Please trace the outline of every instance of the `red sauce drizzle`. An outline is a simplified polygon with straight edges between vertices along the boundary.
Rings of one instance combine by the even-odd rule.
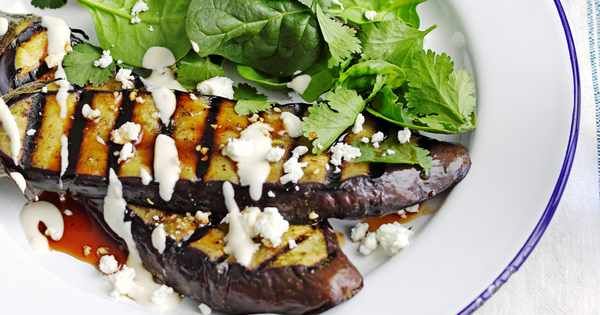
[[[369,232],[375,232],[382,225],[390,223],[398,222],[402,224],[407,224],[414,220],[420,216],[428,215],[433,213],[437,210],[430,207],[430,206],[426,204],[421,204],[417,213],[411,213],[407,212],[402,216],[396,213],[391,214],[379,217],[372,217],[364,219],[362,222],[369,224]]]
[[[127,259],[127,255],[125,251],[117,241],[108,233],[97,222],[80,203],[72,198],[67,194],[62,202],[57,193],[44,192],[40,196],[40,200],[49,202],[55,205],[62,212],[64,223],[64,231],[62,239],[58,241],[49,240],[49,246],[53,249],[67,254],[82,261],[97,266],[101,256],[106,255],[114,255],[116,259],[120,264],[124,264]],[[65,210],[71,211],[72,215],[66,215]],[[89,251],[83,249],[89,247]],[[44,226],[42,230],[46,230]]]

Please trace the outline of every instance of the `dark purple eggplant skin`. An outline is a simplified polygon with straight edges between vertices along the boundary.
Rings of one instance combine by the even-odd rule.
[[[328,257],[325,262],[312,267],[302,266],[249,270],[237,263],[229,264],[225,271],[220,273],[216,262],[211,262],[207,256],[199,250],[185,245],[177,246],[172,239],[167,239],[167,248],[161,256],[153,246],[151,239],[152,228],[147,225],[137,216],[132,219],[132,233],[139,253],[145,268],[151,272],[158,281],[172,287],[175,291],[188,297],[199,303],[205,303],[214,310],[231,314],[275,313],[280,314],[313,314],[320,313],[347,300],[356,294],[363,286],[362,276],[339,248],[336,233],[325,223],[321,224],[327,243]]]
[[[400,209],[423,202],[453,187],[466,176],[471,166],[471,162],[466,148],[460,145],[422,138],[419,145],[430,151],[434,162],[428,176],[421,169],[415,166],[386,165],[374,176],[361,176],[352,178],[337,184],[265,185],[264,192],[272,190],[275,194],[276,198],[267,198],[265,192],[261,200],[253,201],[249,196],[247,187],[234,186],[236,191],[236,199],[242,208],[248,206],[277,207],[282,215],[292,224],[304,224],[312,221],[307,216],[312,210],[322,219],[330,218],[351,219],[383,215],[396,212]],[[154,183],[144,187],[139,178],[126,178],[122,178],[124,198],[128,202],[137,205],[155,207],[177,213],[195,212],[199,210],[212,212],[212,219],[221,220],[227,212],[222,195],[222,182],[192,182],[180,180],[177,184],[172,199],[168,202],[161,199],[158,192],[158,184]],[[56,173],[38,169],[15,167],[10,157],[1,154],[2,162],[9,171],[21,171],[33,189],[52,191],[68,191],[74,195],[91,198],[102,198],[106,195],[107,177],[78,176],[68,172],[63,178],[61,187]]]

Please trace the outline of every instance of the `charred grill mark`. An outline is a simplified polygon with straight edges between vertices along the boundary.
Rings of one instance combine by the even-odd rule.
[[[27,127],[25,131],[26,132],[31,129],[35,130],[37,132],[32,136],[25,136],[23,143],[23,155],[21,158],[21,164],[27,166],[31,165],[32,153],[35,143],[36,135],[41,125],[42,121],[41,116],[45,101],[45,97],[41,94],[34,94],[20,101],[21,102],[29,102],[31,107],[29,112],[27,116],[29,120],[27,123]],[[18,102],[16,104],[12,106],[17,106]]]
[[[122,95],[115,97],[112,92],[92,92],[88,101],[91,108],[100,111],[101,115],[99,119],[95,121],[81,118],[85,121],[85,126],[81,143],[81,148],[77,165],[76,172],[78,176],[87,175],[104,177],[108,172],[109,161],[112,154],[109,149],[111,145],[110,138],[110,133],[114,127],[119,115],[127,109],[122,109],[123,99]],[[124,116],[131,115],[130,114],[121,114]],[[103,145],[98,139],[102,139]]]
[[[152,96],[148,93],[138,93],[138,98],[133,102],[133,106],[127,104],[126,107],[133,107],[130,121],[141,125],[142,133],[141,141],[135,145],[135,152],[133,157],[127,161],[121,163],[118,175],[125,177],[139,177],[142,167],[151,174],[153,174],[154,150],[155,139],[161,130],[161,124]],[[138,102],[139,99],[143,102]]]
[[[49,94],[45,96],[45,103],[43,107],[42,114],[40,118],[41,124],[35,135],[35,144],[32,155],[31,165],[32,167],[48,171],[59,172],[61,167],[61,135],[68,135],[73,123],[73,114],[79,98],[79,94],[70,92],[67,103],[67,115],[64,119],[60,117],[60,105],[57,103],[55,94]]]
[[[0,43],[0,93],[5,94],[11,89],[15,88],[22,84],[33,81],[39,73],[44,73],[48,70],[44,63],[32,71],[25,73],[16,67],[17,63],[17,51],[26,43],[30,41],[33,36],[42,33],[43,29],[39,23],[33,23],[32,19],[30,22],[17,22],[21,25],[12,25],[8,33],[3,37]],[[40,51],[33,51],[33,53],[45,54],[46,50],[44,46]],[[21,78],[16,78],[18,74]],[[11,42],[3,42],[6,40]]]
[[[238,184],[239,180],[234,162],[221,154],[221,150],[230,138],[238,138],[241,131],[249,125],[248,117],[237,115],[234,110],[234,103],[229,100],[212,98],[219,103],[214,103],[211,99],[211,106],[218,106],[218,113],[216,123],[209,127],[215,128],[213,144],[210,154],[210,163],[207,171],[204,177],[204,182],[217,181],[229,181]]]
[[[81,150],[81,146],[83,135],[83,130],[85,126],[85,120],[82,114],[81,108],[83,107],[83,104],[89,103],[93,95],[90,93],[83,91],[81,94],[77,103],[75,106],[75,110],[73,114],[73,121],[72,126],[68,134],[68,147],[69,151],[68,160],[68,167],[65,173],[65,177],[72,176],[75,172],[78,162]]]
[[[288,231],[288,234],[293,234],[288,237],[282,237],[282,246],[273,249],[273,255],[259,262],[258,266],[254,266],[256,270],[261,270],[269,268],[271,264],[282,256],[294,250],[290,248],[289,243],[290,240],[294,240],[297,246],[299,246],[306,240],[311,236],[309,235],[316,233],[316,230],[311,227],[310,229],[301,231],[297,234]],[[304,226],[293,226],[289,229],[300,228],[304,228]]]
[[[114,92],[113,97],[117,96],[122,99],[118,114],[116,121],[113,126],[113,129],[117,129],[126,122],[130,121],[133,114],[133,108],[134,106],[128,97],[124,97],[124,92]],[[110,131],[105,142],[108,146],[108,168],[105,174],[108,178],[108,173],[109,169],[113,169],[119,175],[121,170],[120,171],[118,160],[119,157],[113,152],[119,152],[122,146],[111,141],[110,140]]]
[[[204,125],[204,134],[199,144],[203,148],[207,148],[209,151],[205,153],[201,150],[196,168],[196,173],[197,179],[203,179],[208,170],[210,163],[210,157],[214,148],[213,143],[214,145],[215,130],[212,126],[216,125],[219,111],[218,103],[208,98],[208,112],[205,124]]]
[[[180,179],[189,180],[193,182],[197,181],[197,169],[198,162],[202,157],[206,153],[202,153],[203,149],[197,150],[197,146],[201,144],[208,126],[207,122],[210,111],[206,99],[200,98],[192,100],[188,93],[178,95],[177,107],[173,117],[173,137],[176,143],[179,158],[181,165],[181,170]]]

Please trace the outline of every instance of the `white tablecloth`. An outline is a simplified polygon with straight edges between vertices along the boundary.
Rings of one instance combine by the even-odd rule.
[[[576,158],[569,182],[558,210],[549,228],[536,249],[523,266],[495,296],[478,311],[478,315],[521,314],[572,314],[577,315],[600,314],[600,209],[597,168],[595,110],[589,56],[587,21],[587,0],[563,0],[576,40],[580,64],[583,95],[580,138]]]

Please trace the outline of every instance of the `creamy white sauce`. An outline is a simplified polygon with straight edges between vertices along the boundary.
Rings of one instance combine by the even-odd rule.
[[[225,248],[225,252],[233,256],[239,264],[244,266],[249,267],[254,254],[260,246],[254,242],[247,232],[242,221],[240,210],[235,200],[233,186],[228,182],[223,183],[223,194],[226,207],[228,211],[229,231],[225,239],[226,243]]]
[[[59,209],[51,203],[43,201],[25,204],[20,214],[20,220],[27,239],[34,250],[39,251],[47,251],[49,248],[48,243],[48,239],[39,231],[38,226],[41,221],[47,228],[46,233],[52,240],[57,241],[62,238],[64,230],[64,224],[62,215]]]
[[[301,119],[297,116],[289,112],[284,112],[282,113],[281,114],[281,118],[283,122],[286,131],[290,137],[295,138],[302,136],[303,132],[303,123]]]
[[[241,186],[249,186],[249,193],[251,198],[256,201],[260,199],[262,195],[263,185],[267,178],[270,172],[270,165],[267,158],[272,148],[272,141],[269,133],[272,128],[268,125],[260,122],[256,122],[242,131],[239,139],[231,139],[227,144],[223,150],[223,154],[227,156],[237,163],[237,173],[240,179]]]
[[[13,180],[21,191],[23,193],[24,193],[27,186],[26,180],[22,174],[18,172],[11,172],[9,175]]]
[[[15,165],[19,165],[19,159],[22,143],[21,145],[21,141],[19,129],[15,119],[10,110],[8,106],[0,96],[0,122],[2,123],[2,127],[8,136],[10,140],[11,148],[11,154],[13,161]]]
[[[166,240],[167,234],[164,228],[164,224],[159,224],[159,225],[155,227],[151,234],[151,241],[154,248],[161,254],[163,253],[166,248]]]
[[[227,77],[217,76],[201,82],[197,84],[197,89],[201,94],[206,95],[217,96],[229,99],[234,99],[233,80]]]
[[[192,50],[197,53],[200,51],[200,48],[197,42],[191,40],[190,42],[192,47]]]
[[[122,185],[113,169],[109,170],[109,183],[106,197],[104,198],[103,217],[108,226],[120,237],[124,240],[128,248],[129,254],[127,264],[118,272],[109,277],[114,287],[112,295],[116,297],[127,296],[139,303],[146,304],[150,304],[153,292],[161,287],[154,282],[151,274],[144,268],[131,233],[131,222],[125,222],[126,201],[123,198]]]
[[[153,178],[149,171],[145,167],[141,167],[140,170],[140,175],[141,181],[143,185],[148,185],[152,182]]]
[[[8,31],[9,27],[9,23],[8,19],[4,17],[0,17],[0,36],[1,36],[5,35]]]
[[[155,106],[158,111],[160,118],[164,125],[169,126],[171,118],[176,108],[176,97],[174,93],[169,88],[163,87],[153,88],[151,91]]]
[[[363,125],[365,121],[365,118],[363,114],[359,113],[356,118],[355,122],[353,126],[352,131],[355,134],[357,134],[363,131]]]
[[[304,173],[303,169],[308,166],[308,162],[299,162],[300,157],[308,152],[308,148],[305,146],[297,146],[292,152],[292,156],[284,163],[283,167],[284,175],[280,177],[280,183],[284,185],[291,182],[296,184],[303,177]]]
[[[154,157],[155,155],[154,164],[155,181],[159,183],[159,193],[162,199],[166,201],[170,201],[173,193],[175,185],[179,179],[180,173],[181,171],[177,148],[174,140],[170,137],[161,133],[156,139]]]
[[[62,135],[60,140],[61,142],[61,151],[60,149],[61,164],[60,177],[62,177],[65,173],[68,167],[69,163],[69,147],[68,138],[66,135]]]
[[[160,311],[163,311],[171,308],[178,304],[182,300],[179,296],[172,288],[165,285],[161,285],[160,287],[153,292],[151,299],[152,303],[158,307]]]
[[[293,90],[297,93],[299,94],[303,94],[306,90],[311,82],[312,78],[310,75],[306,74],[302,74],[293,78],[292,81],[291,81],[287,83],[287,87]]]
[[[66,118],[67,108],[68,91],[72,88],[68,81],[62,65],[63,60],[67,52],[71,50],[71,43],[70,38],[71,32],[66,22],[63,19],[47,16],[42,17],[41,25],[47,29],[48,43],[48,54],[45,60],[48,68],[57,68],[55,75],[56,83],[60,86],[56,96],[57,101],[60,107],[60,118]]]

